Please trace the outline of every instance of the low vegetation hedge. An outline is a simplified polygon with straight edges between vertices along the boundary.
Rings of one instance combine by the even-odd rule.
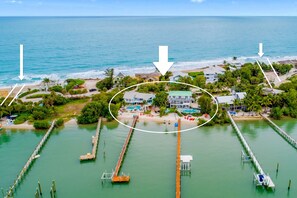
[[[83,94],[88,92],[87,89],[83,89],[73,90],[73,89],[68,92],[72,95],[74,95]]]
[[[23,93],[19,95],[19,98],[22,98],[30,94],[31,94],[35,93],[39,91],[38,89],[34,89]]]
[[[35,121],[34,124],[34,128],[37,129],[49,129],[50,127],[50,122],[45,120],[41,120],[39,121]]]
[[[27,99],[31,99],[40,98],[44,98],[42,97],[46,96],[50,94],[33,94],[35,95],[28,96]]]

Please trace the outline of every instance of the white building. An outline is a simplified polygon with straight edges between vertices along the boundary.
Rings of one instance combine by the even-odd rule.
[[[190,108],[193,100],[192,96],[192,92],[190,91],[170,91],[168,97],[168,101],[170,105],[171,109],[172,107],[181,108]]]
[[[188,76],[188,74],[183,72],[177,71],[178,72],[173,72],[173,76],[170,77],[170,81],[177,81],[182,77]]]
[[[234,105],[234,101],[237,100],[241,101],[245,98],[246,94],[246,92],[233,92],[233,94],[229,96],[220,96],[216,97],[216,99],[218,103],[218,104],[225,105],[229,105],[231,109],[233,108],[234,110],[234,108],[238,109],[237,105],[236,108]],[[242,107],[241,104],[239,109],[243,108]]]
[[[225,69],[221,67],[217,66],[209,66],[208,68],[204,69],[204,75],[206,79],[206,83],[213,83],[217,81],[218,81],[218,76],[219,74],[223,74],[225,73]]]
[[[124,97],[123,97],[125,101],[125,103],[132,104],[141,104],[146,103],[151,104],[154,98],[155,98],[155,94],[145,93],[141,93],[134,91],[128,91],[130,92],[125,92]]]

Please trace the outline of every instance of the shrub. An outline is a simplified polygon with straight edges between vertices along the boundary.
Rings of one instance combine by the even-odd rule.
[[[73,90],[73,89],[68,92],[72,95],[75,95],[87,93],[87,89],[83,89]]]
[[[24,114],[19,116],[14,120],[14,124],[19,125],[17,124],[22,124],[28,120],[28,115]]]
[[[50,127],[50,123],[49,122],[45,120],[40,120],[42,121],[35,121],[34,124],[34,128],[37,129],[49,129]]]
[[[55,123],[55,127],[58,127],[56,128],[63,126],[64,124],[64,120],[61,118],[59,118]]]
[[[275,119],[279,119],[277,120],[281,119],[282,115],[283,117],[283,112],[281,108],[279,107],[275,107],[271,109],[270,117],[271,117]]]
[[[62,86],[58,85],[51,87],[48,89],[51,91],[62,93],[66,92],[65,91]]]

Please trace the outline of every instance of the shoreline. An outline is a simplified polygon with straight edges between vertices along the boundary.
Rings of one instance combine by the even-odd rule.
[[[178,120],[173,117],[164,116],[159,118],[155,117],[143,116],[139,116],[139,121],[145,122],[145,121],[158,123],[159,124],[164,124],[164,120],[167,125],[168,123],[173,124]],[[27,122],[22,124],[17,125],[13,125],[7,126],[3,125],[2,128],[6,130],[12,130],[16,129],[21,130],[36,130],[33,125],[29,124]],[[233,116],[234,121],[253,121],[262,120],[264,119],[260,116]],[[118,120],[122,122],[131,121],[133,120],[133,116],[132,114],[128,116],[127,115],[123,116],[118,116]],[[75,117],[65,122],[64,126],[79,126],[78,122],[77,124]],[[181,117],[181,121],[186,125],[195,125],[198,123],[197,122],[184,119],[185,118]],[[278,121],[284,121],[289,120],[294,118],[292,118],[285,117]],[[217,124],[213,125],[216,126]],[[117,120],[112,120],[115,121]]]
[[[87,81],[90,80],[98,80],[104,77],[104,70],[109,67],[104,67],[100,70],[93,70],[91,69],[86,71],[76,72],[66,75],[62,73],[52,74],[54,73],[44,74],[29,74],[25,75],[24,82],[20,83],[19,86],[26,84],[26,87],[37,87],[41,85],[43,78],[49,78],[53,80],[61,82],[67,79],[72,78],[77,78],[82,79]],[[175,72],[192,72],[199,71],[208,66],[222,64],[225,60],[229,63],[240,63],[242,64],[255,61],[257,57],[255,56],[246,56],[248,57],[240,56],[234,61],[232,57],[226,57],[210,59],[204,59],[196,61],[180,62],[176,62],[170,71]],[[138,65],[133,67],[131,66],[124,66],[114,67],[115,74],[121,72],[126,75],[133,76],[137,73],[143,73],[143,71],[151,72],[155,71],[155,66],[150,66],[146,65]],[[288,60],[297,59],[297,55],[293,56],[281,56],[283,57],[278,56],[270,57],[271,62],[283,61]],[[6,84],[0,85],[0,91],[5,90],[10,90],[15,84],[19,82],[19,79],[12,79],[12,80],[16,82],[11,82]],[[8,79],[3,79],[3,82],[11,80],[9,76]],[[37,80],[31,80],[35,78]]]

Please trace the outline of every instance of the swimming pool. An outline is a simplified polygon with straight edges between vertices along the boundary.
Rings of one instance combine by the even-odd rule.
[[[126,110],[131,111],[138,111],[142,110],[142,109],[141,105],[129,105],[131,106],[128,106],[127,105]]]
[[[183,113],[190,114],[199,113],[200,111],[196,109],[180,109],[180,112]]]

